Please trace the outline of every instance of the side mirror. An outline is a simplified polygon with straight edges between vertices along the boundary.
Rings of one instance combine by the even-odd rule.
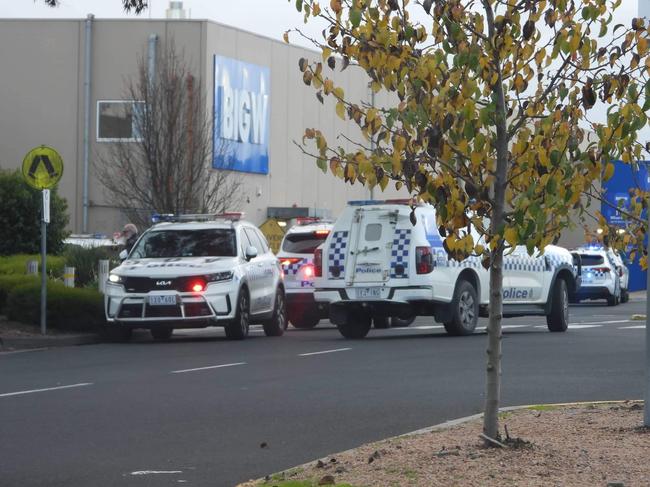
[[[125,249],[119,253],[119,258],[122,260],[126,260],[128,256],[128,251]]]
[[[253,246],[248,246],[246,249],[245,253],[245,257],[247,261],[249,261],[256,257],[257,257],[258,253],[257,249]]]

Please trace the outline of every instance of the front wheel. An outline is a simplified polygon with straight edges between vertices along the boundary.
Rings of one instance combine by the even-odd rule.
[[[237,304],[235,319],[230,323],[225,326],[225,333],[227,338],[233,340],[242,340],[248,336],[250,323],[249,296],[246,289],[241,289],[238,299]]]
[[[621,292],[621,297],[620,302],[623,303],[627,303],[629,300],[629,291],[626,289],[622,289]]]
[[[552,290],[551,301],[551,313],[546,318],[549,331],[554,332],[563,332],[567,330],[569,317],[568,294],[566,281],[562,279],[557,279]]]
[[[444,324],[445,329],[448,334],[455,336],[461,336],[473,334],[477,324],[479,311],[477,293],[473,285],[469,282],[461,279],[457,284],[452,303],[453,308],[452,313],[452,319]]]
[[[310,329],[315,327],[319,322],[320,318],[317,314],[307,313],[300,315],[294,312],[290,315],[289,320],[293,326],[298,329]]]
[[[286,316],[285,297],[284,293],[282,289],[277,289],[276,293],[275,304],[272,318],[263,323],[263,328],[266,336],[282,336],[287,327],[288,323]]]
[[[390,318],[388,317],[374,317],[373,320],[373,324],[375,329],[387,329],[391,327]]]
[[[371,317],[367,315],[351,313],[344,323],[336,325],[342,336],[348,339],[362,339],[367,335],[371,327]]]

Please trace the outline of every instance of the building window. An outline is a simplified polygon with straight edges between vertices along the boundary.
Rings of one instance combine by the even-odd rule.
[[[122,141],[137,141],[141,139],[138,128],[138,118],[142,111],[144,106],[144,102],[128,101],[97,101],[97,141],[101,142]]]

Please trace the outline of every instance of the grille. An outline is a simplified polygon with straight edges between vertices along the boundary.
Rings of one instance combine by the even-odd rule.
[[[207,316],[211,314],[211,311],[209,307],[206,303],[186,303],[184,306],[185,312],[185,316],[189,317],[200,316]]]
[[[148,306],[147,304],[145,312],[145,318],[181,317],[182,315],[180,306]]]
[[[188,290],[190,281],[195,279],[201,276],[188,276],[184,277],[172,278],[165,279],[161,278],[155,279],[144,277],[126,277],[124,285],[127,292],[136,293],[146,293],[150,291],[161,290],[173,290],[181,292],[185,292]]]
[[[120,310],[119,317],[122,318],[137,318],[142,316],[142,304],[123,304]]]

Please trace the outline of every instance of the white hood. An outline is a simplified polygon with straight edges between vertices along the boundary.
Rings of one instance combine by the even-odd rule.
[[[170,277],[189,276],[203,274],[208,274],[225,271],[232,270],[236,267],[238,258],[234,257],[175,257],[177,258],[143,259],[128,259],[110,272],[123,276],[146,277],[158,278],[156,277]]]

